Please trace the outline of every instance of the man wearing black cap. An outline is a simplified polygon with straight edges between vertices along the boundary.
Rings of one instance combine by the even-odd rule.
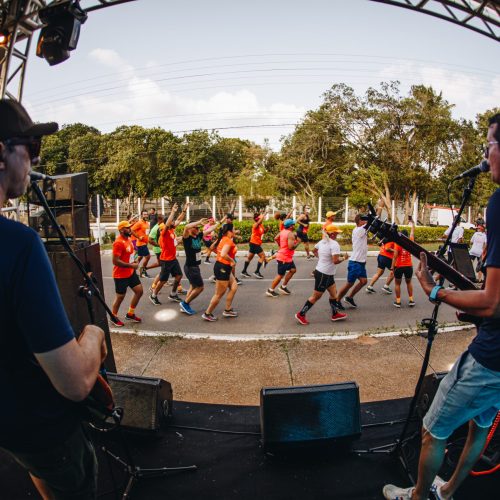
[[[93,447],[84,433],[76,403],[85,399],[94,385],[101,362],[106,355],[104,332],[94,325],[86,325],[77,342],[65,312],[46,252],[38,235],[31,229],[17,222],[0,217],[0,237],[10,245],[0,245],[0,357],[0,397],[3,405],[0,414],[0,447],[10,453],[29,473],[43,498],[59,498],[86,499],[95,497],[97,465]],[[34,124],[23,107],[15,101],[0,99],[0,207],[10,198],[16,198],[24,194],[29,183],[31,165],[37,163],[42,136],[54,133],[58,128],[56,123]]]

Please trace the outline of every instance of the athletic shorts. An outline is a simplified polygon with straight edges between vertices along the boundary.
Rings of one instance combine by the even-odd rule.
[[[137,246],[137,255],[140,256],[145,257],[150,255],[150,252],[148,248],[148,245],[140,245],[142,246]]]
[[[44,480],[55,498],[69,498],[77,500],[85,500],[96,498],[97,482],[97,462],[93,446],[84,431],[80,423],[76,430],[61,444],[36,452],[11,452],[7,450],[19,464],[37,478]]]
[[[348,268],[347,281],[350,283],[354,283],[358,279],[363,278],[367,278],[366,263],[354,261],[349,260],[348,264]]]
[[[400,267],[395,267],[394,272],[394,277],[399,280],[403,278],[404,275],[405,280],[409,280],[412,278],[413,274],[413,267],[411,266],[404,266]]]
[[[182,271],[179,263],[177,259],[167,261],[163,260],[160,260],[161,269],[159,277],[159,281],[167,282],[170,275],[174,277],[178,276],[182,276]]]
[[[500,372],[489,370],[475,360],[469,352],[465,351],[458,359],[449,373],[442,380],[432,403],[423,420],[423,425],[435,439],[446,439],[458,428],[471,419],[481,428],[486,428],[490,427],[500,407]]]
[[[389,257],[381,255],[378,255],[377,260],[378,268],[383,270],[387,269],[390,270],[392,266],[392,263],[393,259]]]
[[[232,267],[231,265],[222,263],[218,261],[216,261],[214,267],[214,273],[216,280],[221,281],[229,281],[230,277],[232,273]]]
[[[210,248],[213,242],[212,240],[203,240],[203,242],[207,248]]]
[[[335,284],[334,275],[325,274],[317,270],[314,271],[315,285],[314,290],[322,293],[326,291],[330,287]]]
[[[190,284],[193,288],[197,288],[205,286],[202,278],[199,265],[190,266],[184,265],[184,273]]]
[[[287,262],[277,261],[278,271],[278,275],[284,276],[287,272],[291,270],[296,268],[296,267],[293,261],[289,262]]]
[[[124,278],[114,278],[115,286],[115,292],[120,295],[125,294],[129,286],[132,290],[136,286],[141,284],[140,280],[134,269],[133,273],[130,277]]]
[[[303,242],[309,242],[308,234],[306,233],[301,232],[297,232],[296,234],[299,239]]]
[[[262,246],[249,242],[249,253],[251,253],[257,255],[263,252]]]

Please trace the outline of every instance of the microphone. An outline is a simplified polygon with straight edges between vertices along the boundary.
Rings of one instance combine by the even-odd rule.
[[[487,160],[485,158],[480,164],[469,169],[458,175],[453,178],[453,181],[459,180],[468,177],[474,177],[482,173],[487,172],[490,170],[490,166]]]
[[[33,171],[31,171],[29,175],[30,175],[30,179],[33,183],[33,181],[47,180],[51,181],[55,181],[55,178],[45,174]]]

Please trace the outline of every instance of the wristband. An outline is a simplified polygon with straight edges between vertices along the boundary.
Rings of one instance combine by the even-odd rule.
[[[435,286],[434,286],[429,295],[429,298],[430,302],[435,304],[440,302],[437,297],[438,293],[443,288],[441,285],[437,285]]]

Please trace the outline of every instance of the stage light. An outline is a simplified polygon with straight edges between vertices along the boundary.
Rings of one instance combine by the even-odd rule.
[[[0,46],[4,47],[8,44],[9,36],[8,32],[3,31],[1,32],[0,33]]]
[[[70,57],[70,51],[74,50],[77,46],[81,26],[87,19],[87,15],[84,10],[80,7],[78,0],[56,0],[39,11],[39,17],[44,26],[41,31],[38,41],[36,53],[37,56],[46,59],[50,66],[61,63]]]

